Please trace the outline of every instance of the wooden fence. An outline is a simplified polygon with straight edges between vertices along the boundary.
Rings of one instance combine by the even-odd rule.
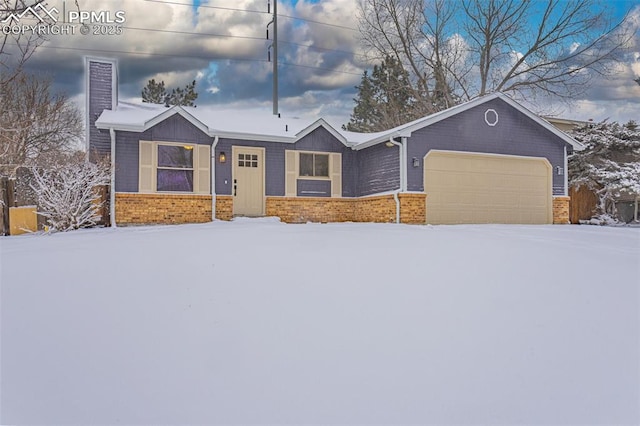
[[[598,200],[596,194],[585,186],[581,186],[577,191],[574,187],[571,187],[569,192],[570,198],[570,222],[573,224],[577,224],[581,220],[590,220],[594,214]]]
[[[15,180],[4,177],[0,177],[0,235],[9,235],[9,207],[15,207]]]
[[[15,179],[6,177],[0,177],[0,236],[10,235],[9,209],[12,207],[20,207],[24,206],[37,205],[37,197],[30,185],[32,176],[32,172],[27,168],[18,168],[15,172]],[[99,212],[100,218],[96,225],[109,226],[110,222],[109,215],[109,185],[96,187],[96,191],[100,196],[99,202],[103,203]],[[43,230],[47,219],[38,214],[38,229]]]

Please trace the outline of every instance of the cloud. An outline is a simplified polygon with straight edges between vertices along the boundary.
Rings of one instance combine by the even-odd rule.
[[[126,17],[122,35],[83,35],[51,36],[36,52],[29,62],[29,70],[45,70],[55,78],[55,87],[80,100],[84,87],[83,55],[114,57],[119,59],[120,94],[123,99],[139,99],[141,89],[149,79],[164,80],[168,87],[182,86],[197,79],[198,105],[214,104],[232,107],[251,106],[271,107],[272,85],[272,63],[267,62],[267,50],[272,41],[265,39],[267,25],[271,18],[264,0],[202,0],[199,7],[176,4],[183,0],[78,0],[81,10],[125,11]],[[280,108],[295,114],[319,114],[343,117],[342,122],[346,121],[353,107],[354,86],[358,84],[363,71],[370,66],[359,43],[357,28],[357,2],[352,0],[300,0],[278,3]],[[632,80],[640,75],[640,37],[637,32],[628,44],[628,50],[613,77],[593,79],[585,96],[576,100],[576,107],[565,112],[573,118],[597,118],[611,110],[626,118],[631,114],[640,115],[636,105],[640,99],[640,86]],[[462,34],[453,34],[449,39],[450,46],[466,46],[467,42]],[[640,5],[631,10],[627,26],[640,23]],[[62,10],[62,0],[49,0],[49,4]],[[66,8],[75,7],[74,2],[66,1]],[[628,109],[631,113],[615,106],[616,102]],[[519,52],[513,52],[511,59],[515,61]]]

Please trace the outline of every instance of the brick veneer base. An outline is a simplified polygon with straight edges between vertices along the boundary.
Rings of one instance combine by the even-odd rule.
[[[116,221],[118,225],[131,224],[168,224],[199,223],[211,221],[212,205],[212,199],[210,195],[171,194],[115,193]]]
[[[227,195],[216,195],[216,219],[230,221],[233,217],[233,196]]]
[[[279,216],[282,221],[289,223],[320,222],[395,222],[396,204],[392,193],[387,195],[356,198],[295,197],[266,197],[266,216]],[[426,213],[426,194],[419,194],[408,193],[399,195],[401,210],[401,223],[425,223]]]
[[[570,201],[570,197],[566,196],[553,197],[553,224],[566,224],[570,223],[570,215],[569,211]]]
[[[298,197],[266,197],[266,216],[278,216],[285,223],[324,222],[395,222],[396,206],[393,194],[386,195],[352,198]],[[116,193],[116,219],[118,224],[165,224],[198,223],[211,221],[211,195],[160,194]],[[400,193],[399,198],[401,209],[401,223],[412,224],[424,224],[426,216],[426,194],[412,193]],[[569,224],[569,197],[553,197],[553,224]],[[216,219],[231,220],[233,216],[233,196],[217,195],[216,200]]]

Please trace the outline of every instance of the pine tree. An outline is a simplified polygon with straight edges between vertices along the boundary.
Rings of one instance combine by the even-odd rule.
[[[195,101],[199,95],[195,91],[196,80],[191,83],[186,85],[184,89],[179,88],[173,89],[169,98],[169,103],[172,105],[191,106],[195,107]]]
[[[166,90],[164,80],[156,83],[155,79],[148,80],[147,86],[143,88],[142,93],[142,102],[148,103],[161,104],[165,102],[166,94]]]
[[[195,107],[195,101],[198,96],[197,92],[195,91],[196,81],[186,85],[184,89],[180,88],[176,88],[172,89],[170,95],[167,91],[164,81],[157,82],[153,79],[148,81],[147,86],[142,89],[142,102],[159,104],[172,105],[191,106]]]
[[[632,126],[604,122],[585,126],[572,131],[572,136],[585,145],[585,150],[576,152],[569,160],[569,169],[570,185],[577,188],[584,185],[595,192],[598,197],[597,212],[596,218],[602,223],[607,223],[615,220],[617,214],[615,202],[623,195],[640,195],[640,131]]]
[[[368,74],[368,71],[364,70],[360,85],[355,87],[358,91],[357,97],[353,99],[356,104],[348,124],[342,126],[344,130],[366,133],[374,132],[377,121],[376,116],[376,105],[375,92],[372,81]]]
[[[374,66],[371,76],[365,71],[358,87],[358,94],[354,100],[356,104],[348,124],[342,127],[347,130],[362,132],[373,132],[386,130],[416,119],[423,116],[416,107],[416,100],[413,94],[408,74],[402,65],[397,59],[387,56],[381,64]]]

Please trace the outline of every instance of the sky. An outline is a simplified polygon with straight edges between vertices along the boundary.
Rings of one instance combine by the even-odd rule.
[[[84,98],[84,80],[83,57],[87,55],[114,58],[119,60],[120,100],[140,101],[140,91],[149,79],[163,80],[168,88],[181,87],[196,79],[198,96],[197,105],[239,109],[262,107],[269,112],[272,107],[272,63],[267,61],[270,40],[266,40],[266,29],[272,15],[267,13],[267,0],[109,0],[50,0],[47,4],[60,10],[107,11],[113,20],[119,10],[125,19],[121,26],[122,34],[92,34],[101,27],[90,22],[90,34],[82,35],[77,24],[74,34],[50,36],[29,60],[28,69],[49,75],[53,79],[55,90],[62,91],[82,107]],[[279,111],[288,116],[323,117],[337,123],[346,123],[354,105],[355,89],[365,69],[370,69],[373,63],[361,45],[357,28],[357,0],[285,0],[278,3],[279,63]],[[582,120],[640,121],[640,86],[632,80],[640,76],[640,35],[636,34],[614,77],[596,78],[583,96],[569,105],[562,103],[537,105],[538,113]],[[614,0],[607,3],[618,20],[628,12],[640,23],[640,5],[637,1]]]

